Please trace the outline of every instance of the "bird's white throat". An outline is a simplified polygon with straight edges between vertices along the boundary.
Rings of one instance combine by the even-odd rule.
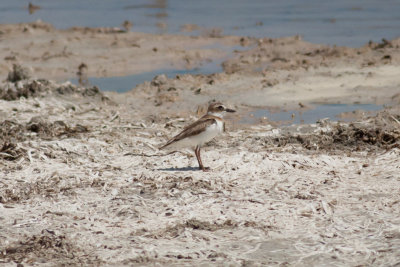
[[[211,115],[222,119],[225,113],[226,112],[209,112],[206,114]]]

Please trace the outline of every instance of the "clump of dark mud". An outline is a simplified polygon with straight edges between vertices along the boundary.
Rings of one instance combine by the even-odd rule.
[[[75,246],[63,235],[57,235],[54,231],[44,229],[41,234],[31,236],[22,241],[2,247],[0,247],[0,259],[4,262],[8,263],[12,262],[19,263],[27,263],[30,265],[36,263],[45,263],[49,261],[57,265],[76,264],[78,265],[100,263],[94,256],[88,257],[80,257],[85,254],[85,253]]]
[[[318,133],[312,133],[300,134],[286,133],[278,137],[267,137],[263,139],[264,145],[274,145],[280,147],[284,147],[293,144],[299,144],[303,147],[309,150],[339,151],[358,151],[387,150],[400,145],[400,114],[392,114],[386,111],[379,113],[376,117],[370,118],[363,122],[346,124],[341,123],[325,122],[330,129],[329,131],[321,131]]]

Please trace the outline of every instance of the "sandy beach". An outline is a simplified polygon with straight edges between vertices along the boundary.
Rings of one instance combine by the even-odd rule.
[[[33,23],[0,25],[0,198],[0,264],[7,266],[103,265],[200,266],[397,266],[400,262],[400,64],[400,39],[370,42],[359,48],[339,47],[309,43],[297,36],[273,39],[218,35],[213,30],[202,36],[160,35],[125,31],[118,28],[91,28],[77,27],[61,30],[41,21]],[[239,112],[226,118],[227,132],[210,142],[202,152],[203,163],[211,168],[210,172],[199,172],[195,155],[190,149],[168,154],[157,148],[203,114],[208,103],[218,99]],[[251,118],[252,111],[262,108],[307,110],[318,104],[357,104],[384,105],[378,112],[360,111],[341,115],[352,117],[348,123],[321,119],[311,124],[280,125],[269,118]],[[221,60],[224,72],[205,75],[184,74],[173,77],[159,75],[125,93],[107,92],[91,85],[79,86],[64,81],[74,78],[127,76],[160,69],[193,68],[214,60]]]

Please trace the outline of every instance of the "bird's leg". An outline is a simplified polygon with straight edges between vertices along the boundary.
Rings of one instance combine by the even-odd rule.
[[[195,150],[195,154],[199,165],[199,169],[203,169],[202,160],[201,162],[200,154],[200,150],[199,146],[196,146]]]
[[[200,155],[200,147],[198,146],[196,146],[195,150],[195,154],[199,165],[199,169],[200,169],[205,172],[210,170],[209,169],[208,167],[204,167],[202,163],[202,161]]]

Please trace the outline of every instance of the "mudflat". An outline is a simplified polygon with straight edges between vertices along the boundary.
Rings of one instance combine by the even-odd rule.
[[[36,23],[0,26],[0,113],[0,263],[11,266],[15,264],[49,266],[65,264],[106,265],[349,265],[397,265],[400,257],[399,205],[400,171],[400,67],[400,40],[384,40],[380,43],[369,43],[360,48],[334,47],[309,43],[297,36],[277,39],[217,35],[211,32],[208,36],[151,35],[110,28],[75,28],[59,30],[46,23]],[[202,114],[208,102],[214,99],[222,101],[240,112],[227,118],[227,132],[210,143],[202,153],[203,162],[212,172],[199,172],[196,159],[190,150],[167,154],[156,148]],[[321,120],[312,124],[277,126],[268,118],[242,123],[256,108],[306,108],[317,103],[362,103],[385,104],[385,108],[374,114],[361,111],[348,123]],[[224,72],[205,75],[181,75],[171,78],[161,75],[122,94],[105,92],[91,85],[79,86],[63,81],[75,77],[100,77],[130,75],[157,69],[191,68],[222,58]],[[242,47],[229,53],[231,47]]]

